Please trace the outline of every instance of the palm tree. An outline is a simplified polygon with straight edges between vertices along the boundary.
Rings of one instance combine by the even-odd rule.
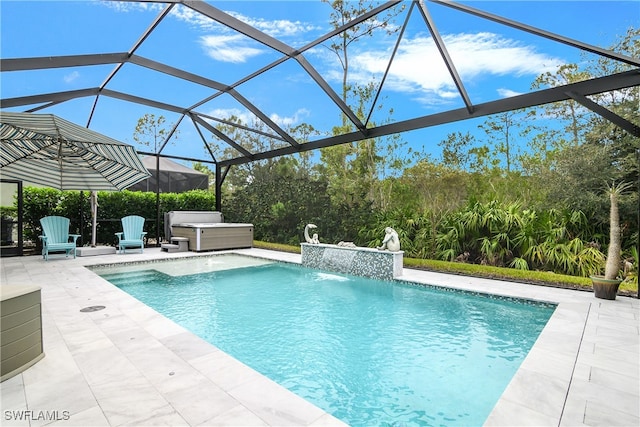
[[[621,265],[621,244],[622,238],[619,220],[618,203],[619,196],[630,187],[630,184],[622,182],[618,183],[612,182],[608,187],[607,191],[609,195],[610,203],[610,239],[607,254],[607,258],[605,266],[605,276],[591,276],[595,296],[599,298],[612,300],[615,299],[621,279],[618,278]]]
[[[617,184],[613,182],[607,188],[610,201],[610,240],[607,253],[607,258],[605,268],[605,279],[610,280],[614,280],[618,278],[621,265],[621,253],[622,235],[620,225],[618,207],[618,197],[626,190],[631,187],[630,183],[621,182]]]

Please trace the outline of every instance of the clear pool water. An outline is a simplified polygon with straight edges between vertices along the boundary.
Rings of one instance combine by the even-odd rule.
[[[494,298],[415,285],[381,281],[329,273],[286,264],[264,263],[257,266],[188,274],[192,268],[174,268],[171,275],[157,270],[159,265],[138,266],[136,272],[105,270],[98,273],[141,301],[248,365],[352,426],[389,425],[477,426],[482,425],[554,310],[554,306],[514,300]]]

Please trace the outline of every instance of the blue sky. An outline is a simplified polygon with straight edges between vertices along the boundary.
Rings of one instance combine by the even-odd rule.
[[[1,23],[1,57],[10,58],[127,52],[163,8],[161,4],[90,1],[25,1],[4,0],[0,3]],[[477,104],[530,91],[531,82],[541,73],[554,70],[559,64],[580,62],[589,57],[574,49],[508,27],[467,15],[427,1],[426,5],[447,47],[473,103]],[[177,6],[135,54],[230,85],[282,56],[269,48],[202,17],[186,7]],[[464,106],[420,16],[414,9],[381,95],[382,109],[373,113],[372,120],[378,123],[402,120]],[[630,28],[640,23],[640,1],[468,1],[460,3],[600,47],[609,47]],[[339,111],[297,63],[290,60],[239,86],[237,90],[283,128],[309,122],[325,136],[340,120]],[[330,6],[318,1],[226,1],[211,4],[293,47],[301,47],[329,31]],[[97,87],[104,82],[115,65],[105,65],[22,72],[1,73],[0,90],[3,99],[45,93]],[[213,93],[211,89],[163,76],[128,63],[106,87],[110,89],[188,108]],[[100,96],[89,128],[135,145],[132,137],[137,120],[145,114],[164,115],[170,124],[180,117],[172,113]],[[354,44],[350,54],[350,83],[365,83],[383,76],[396,38],[377,34]],[[484,120],[472,120],[406,133],[402,137],[414,149],[440,155],[437,145],[448,133],[469,131],[483,137],[476,127]],[[187,119],[179,127],[178,139],[168,145],[162,153],[201,159],[206,154],[197,130]],[[325,47],[320,46],[305,52],[305,57],[336,91],[340,94],[340,68],[335,56]],[[80,98],[38,112],[57,114],[75,123],[86,125],[95,98]],[[253,120],[249,112],[229,96],[224,95],[199,107],[198,111],[222,118],[235,115],[249,122]],[[398,16],[396,25],[403,25],[407,10]],[[386,113],[391,107],[394,113],[390,118]]]

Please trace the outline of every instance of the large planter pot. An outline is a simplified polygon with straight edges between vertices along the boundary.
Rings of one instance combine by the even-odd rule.
[[[593,286],[595,298],[611,300],[615,300],[619,286],[622,280],[616,279],[606,279],[601,276],[590,276]]]

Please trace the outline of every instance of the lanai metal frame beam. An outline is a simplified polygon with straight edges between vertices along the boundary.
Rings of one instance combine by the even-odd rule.
[[[368,129],[370,138],[380,137],[479,117],[540,105],[573,99],[578,95],[582,97],[633,87],[640,86],[640,70],[632,70],[630,71],[543,90],[499,100],[475,105],[474,111],[470,112],[465,108],[458,109],[397,122]],[[304,143],[298,151],[308,151],[365,139],[358,131]],[[255,154],[253,160],[262,160],[295,153],[287,147],[266,152]],[[221,166],[242,164],[248,162],[244,157],[219,161]]]
[[[576,101],[635,135],[639,126],[622,118],[591,100],[586,96],[640,85],[639,69],[481,104],[473,105],[453,62],[429,12],[424,0],[413,0],[411,7],[418,8],[435,42],[466,107],[411,119],[376,127],[367,127],[369,120],[364,125],[349,107],[304,57],[304,53],[346,30],[399,4],[400,0],[388,1],[342,26],[331,31],[302,47],[295,49],[203,1],[197,0],[110,0],[158,3],[166,5],[128,52],[31,58],[0,59],[0,68],[3,72],[117,64],[99,87],[27,96],[0,100],[0,108],[31,106],[30,112],[38,111],[72,99],[92,96],[96,97],[89,121],[90,122],[98,99],[101,95],[180,114],[191,118],[216,164],[226,168],[233,165],[377,137],[523,108],[571,99]],[[231,84],[225,84],[136,55],[136,51],[177,4],[181,4],[282,54],[281,58]],[[357,131],[300,144],[255,105],[237,91],[236,87],[289,60],[295,60],[353,124]],[[178,106],[108,89],[109,82],[127,62],[211,89],[216,92],[189,106]],[[429,2],[448,7],[524,31],[640,68],[640,60],[555,34],[448,0],[429,0]],[[197,112],[196,108],[223,94],[228,94],[262,121],[274,133],[269,133]],[[251,153],[208,122],[215,121],[288,143],[285,147],[258,153]],[[216,161],[199,128],[204,128],[237,151],[238,157]],[[394,59],[392,54],[387,69],[387,73]],[[165,140],[157,154],[167,145]]]
[[[469,96],[465,89],[459,74],[449,54],[445,44],[437,29],[433,20],[423,0],[419,0],[418,3],[421,14],[432,36],[436,46],[441,55],[459,93],[462,98],[469,113],[473,113],[473,106]]]
[[[566,37],[509,19],[448,0],[428,0],[434,3],[442,5],[502,24],[542,37],[580,49],[589,52],[617,61],[623,62],[635,66],[640,66],[640,59],[626,56],[610,50],[604,49],[570,38]]]

